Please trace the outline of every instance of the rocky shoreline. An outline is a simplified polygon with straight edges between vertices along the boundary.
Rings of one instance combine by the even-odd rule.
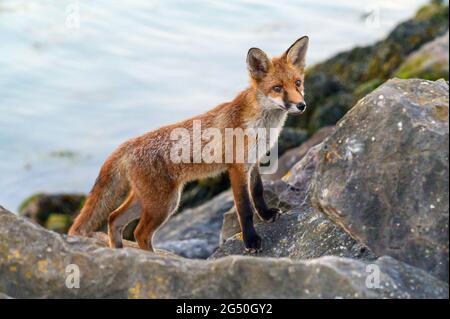
[[[226,192],[199,208],[188,210],[176,216],[158,234],[157,246],[171,251],[177,255],[164,253],[154,254],[132,248],[118,249],[105,248],[105,241],[61,236],[5,210],[0,210],[0,291],[15,298],[42,297],[67,298],[76,297],[93,298],[322,298],[448,298],[448,119],[449,87],[447,81],[406,80],[392,79],[363,99],[337,124],[335,131],[321,143],[311,148],[298,163],[293,166],[282,180],[266,181],[267,200],[285,211],[274,224],[256,223],[257,230],[263,237],[263,252],[256,256],[238,256],[246,254],[233,211],[231,194]],[[65,285],[66,267],[72,264],[80,268],[82,289],[68,289]],[[371,286],[367,270],[376,269],[379,286]],[[186,258],[205,258],[210,254],[207,261]]]
[[[0,298],[328,298],[448,298],[449,244],[449,162],[448,6],[435,2],[419,11],[415,18],[399,25],[383,42],[342,53],[308,70],[307,93],[315,107],[300,121],[291,120],[282,138],[283,152],[276,174],[264,177],[266,200],[284,211],[279,220],[270,225],[255,219],[255,227],[263,239],[263,251],[256,256],[245,253],[228,182],[221,178],[191,185],[184,198],[189,204],[165,224],[155,237],[156,254],[134,249],[135,244],[129,241],[124,249],[107,249],[104,234],[91,239],[68,237],[64,234],[84,201],[84,195],[37,195],[27,200],[16,215],[0,207]],[[74,264],[80,269],[80,290],[66,287],[67,266]]]

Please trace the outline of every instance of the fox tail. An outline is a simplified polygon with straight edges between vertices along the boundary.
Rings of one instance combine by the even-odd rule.
[[[128,181],[123,175],[114,158],[110,158],[102,167],[94,185],[81,211],[75,220],[68,233],[69,235],[88,236],[94,231],[98,229],[113,211],[120,205],[120,201],[124,198],[129,190],[129,185]]]

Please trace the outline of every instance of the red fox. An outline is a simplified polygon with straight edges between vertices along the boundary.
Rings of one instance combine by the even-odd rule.
[[[205,113],[190,119],[171,125],[165,126],[127,141],[117,148],[104,163],[83,208],[69,231],[69,235],[89,236],[107,219],[109,240],[111,248],[122,248],[122,230],[130,221],[141,218],[134,232],[137,243],[141,249],[153,251],[152,238],[155,232],[178,206],[183,186],[190,181],[219,174],[225,171],[229,173],[236,208],[246,250],[253,253],[261,250],[261,238],[257,233],[253,224],[254,211],[265,221],[272,222],[278,218],[281,212],[278,208],[269,208],[263,197],[264,190],[259,170],[259,162],[254,163],[237,161],[233,153],[231,162],[223,159],[230,155],[230,149],[223,145],[217,150],[222,161],[209,162],[193,160],[208,142],[202,140],[200,147],[194,148],[186,160],[181,162],[174,162],[171,155],[176,145],[172,135],[175,130],[182,129],[193,134],[193,122],[201,122],[202,128],[213,128],[222,132],[229,128],[275,128],[279,134],[284,124],[288,113],[300,114],[305,111],[304,86],[305,58],[309,40],[306,35],[296,41],[283,55],[271,59],[259,48],[251,48],[248,52],[246,61],[250,79],[250,86],[230,102],[222,104]],[[250,139],[245,140],[245,149],[254,147]],[[128,209],[132,205],[140,205],[140,210]],[[236,152],[237,148],[233,146],[232,152]]]

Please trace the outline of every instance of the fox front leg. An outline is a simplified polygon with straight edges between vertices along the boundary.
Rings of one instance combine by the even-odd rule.
[[[250,185],[251,193],[255,207],[260,218],[267,222],[273,222],[279,218],[281,213],[281,210],[277,208],[269,208],[265,201],[263,194],[264,194],[264,189],[260,174],[258,165],[255,165],[251,171],[250,180]]]
[[[253,208],[251,196],[249,188],[249,177],[250,173],[245,165],[233,165],[229,170],[230,179],[232,187],[236,208],[246,250],[252,253],[255,253],[261,250],[261,237],[256,232],[253,222]]]

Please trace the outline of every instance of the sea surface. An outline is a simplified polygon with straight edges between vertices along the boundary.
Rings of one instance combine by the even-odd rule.
[[[201,112],[230,99],[247,85],[245,59],[248,48],[256,46],[274,55],[282,53],[294,41],[305,34],[311,36],[307,64],[317,63],[340,51],[371,43],[384,37],[401,21],[411,17],[424,0],[376,0],[372,1],[334,0],[275,1],[238,0],[194,1],[166,0],[162,1],[120,0],[71,1],[67,0],[0,0],[0,205],[15,211],[23,199],[36,192],[88,192],[104,159],[117,145],[130,137]]]

